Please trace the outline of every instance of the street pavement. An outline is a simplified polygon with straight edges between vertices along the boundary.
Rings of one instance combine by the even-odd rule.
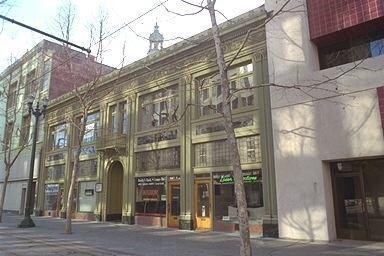
[[[49,256],[53,255],[64,256],[168,256],[228,256],[239,255],[239,243],[238,234],[231,233],[188,231],[183,231],[175,229],[149,227],[134,225],[128,225],[105,222],[79,221],[73,220],[73,234],[69,235],[64,234],[64,220],[50,217],[32,217],[37,227],[24,229],[15,227],[22,220],[22,216],[10,214],[4,214],[2,223],[0,223],[0,256],[18,256],[22,255],[39,256]],[[252,244],[253,256],[323,256],[327,255],[334,256],[375,256],[384,255],[384,243],[347,241],[346,240],[328,243],[275,239],[252,238]]]

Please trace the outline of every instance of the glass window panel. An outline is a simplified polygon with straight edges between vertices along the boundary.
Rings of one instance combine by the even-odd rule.
[[[158,91],[145,95],[141,96],[139,100],[141,105],[139,127],[146,129],[153,127],[156,127],[169,124],[174,122],[178,120],[179,99],[178,98],[178,85],[174,85],[169,87],[161,89]]]
[[[80,182],[79,185],[78,203],[79,207],[78,211],[81,212],[92,212],[95,210],[96,204],[96,199],[95,186],[96,182],[94,181],[91,181],[87,182]]]
[[[46,180],[52,181],[64,179],[65,177],[65,166],[64,164],[62,165],[56,165],[47,167],[47,173]]]
[[[218,113],[222,112],[223,103],[222,100],[222,87],[220,83],[219,76],[217,75],[211,79],[206,77],[201,79],[196,83],[198,87],[197,91],[199,95],[200,116],[204,116],[220,112]],[[231,91],[233,99],[239,98],[242,94],[246,98],[256,93],[249,88],[253,88],[253,64],[249,63],[244,65],[232,68],[228,70],[228,74],[229,84]],[[231,103],[232,109],[237,109],[251,105],[255,103],[252,97],[248,99],[250,100],[244,99],[242,104],[238,104],[239,102],[235,100]]]
[[[80,161],[79,166],[78,178],[85,177],[92,178],[97,177],[97,159],[92,159],[90,160]]]
[[[60,124],[62,125],[58,125],[52,128],[51,137],[51,149],[58,149],[62,148],[67,147],[68,141],[67,132],[67,128],[68,128],[67,124]]]
[[[144,177],[136,179],[136,205],[135,210],[137,215],[161,216],[165,216],[166,212],[166,192],[165,185],[166,177]]]
[[[379,30],[372,33],[367,36],[354,38],[347,38],[343,41],[333,45],[328,45],[323,47],[319,47],[319,57],[321,70],[322,69],[328,68],[356,61],[384,54],[383,48],[384,44],[384,32]]]
[[[231,156],[228,144],[226,140],[217,141],[195,144],[194,148],[195,152],[195,161],[194,163],[196,167],[214,166],[229,165],[231,162]],[[237,141],[239,149],[240,159],[242,164],[259,163],[261,162],[260,140],[259,136],[252,136],[250,137],[246,137],[238,138]]]
[[[157,150],[148,151],[140,152],[136,153],[137,169],[139,171],[155,170],[164,169],[175,169],[180,167],[180,147],[172,147],[174,148],[169,148]]]
[[[59,184],[46,184],[45,187],[45,195],[44,206],[44,210],[49,211],[56,211],[59,205],[60,205],[59,198],[59,188],[60,190]]]
[[[224,216],[227,220],[228,216],[230,220],[237,221],[237,206],[234,185],[232,173],[228,172],[229,173],[214,173],[214,183],[215,199],[214,203],[215,213],[215,220],[222,220]],[[245,190],[249,216],[250,220],[255,220],[260,219],[264,216],[263,202],[262,183],[261,170],[246,170],[248,171],[243,171],[244,185]]]

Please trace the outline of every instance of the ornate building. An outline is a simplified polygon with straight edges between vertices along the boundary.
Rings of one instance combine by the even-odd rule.
[[[111,90],[109,94],[94,105],[89,114],[77,185],[74,216],[80,218],[95,218],[103,221],[116,220],[124,223],[174,227],[182,229],[208,229],[232,231],[237,229],[237,216],[230,156],[220,112],[223,100],[221,86],[218,82],[216,59],[211,31],[207,30],[175,45],[152,53],[148,56],[102,78],[98,88],[101,91]],[[231,104],[243,171],[251,225],[253,231],[276,236],[276,208],[273,161],[273,153],[267,145],[271,140],[269,122],[259,120],[270,120],[268,91],[262,86],[256,86],[268,82],[267,62],[264,26],[251,33],[242,50],[228,70],[232,91]],[[68,192],[75,134],[74,126],[65,122],[64,115],[79,116],[74,95],[66,95],[51,102],[47,110],[46,145],[44,152],[44,171],[40,177],[39,205],[46,215],[55,215],[63,211]],[[225,58],[231,60],[241,45],[249,29],[262,25],[266,17],[263,6],[222,24],[220,28]],[[163,38],[156,25],[151,38],[150,51],[161,48]]]

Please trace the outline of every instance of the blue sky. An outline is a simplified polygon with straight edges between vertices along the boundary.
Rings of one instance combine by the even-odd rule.
[[[104,55],[106,64],[117,67],[122,60],[123,45],[125,41],[125,65],[146,56],[149,43],[139,36],[148,37],[153,30],[154,23],[158,22],[161,32],[166,40],[178,37],[187,38],[208,28],[210,24],[208,13],[204,12],[199,15],[182,17],[169,13],[161,6],[130,25],[132,30],[126,27],[104,42],[105,51]],[[106,31],[113,31],[159,4],[161,0],[144,0],[138,1],[116,0],[80,0],[71,2],[75,5],[76,17],[70,41],[77,44],[85,46],[89,46],[89,26],[97,20],[98,15],[102,10],[107,16]],[[0,6],[0,14],[27,24],[55,35],[60,36],[56,20],[59,7],[63,5],[68,0],[8,0],[7,5]],[[10,56],[18,58],[45,37],[10,23],[0,21],[0,72],[8,67]],[[217,0],[217,7],[229,19],[259,6],[265,1],[261,0]],[[179,0],[167,0],[166,5],[169,9],[180,12],[187,11],[194,11],[195,9],[184,4]],[[178,42],[174,40],[165,42],[165,47]],[[219,16],[219,22],[225,19]],[[191,0],[196,3],[201,1]]]

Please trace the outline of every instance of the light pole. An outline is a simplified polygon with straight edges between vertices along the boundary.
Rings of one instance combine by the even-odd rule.
[[[24,218],[18,226],[20,228],[24,228],[35,227],[35,224],[31,218],[31,214],[33,209],[32,200],[33,195],[32,194],[32,189],[33,179],[34,167],[36,147],[37,136],[38,126],[39,117],[44,114],[46,108],[48,104],[48,99],[44,98],[42,101],[43,108],[41,110],[39,107],[39,101],[37,101],[35,108],[33,106],[34,98],[31,94],[28,98],[27,102],[29,115],[33,115],[35,118],[35,124],[34,128],[32,145],[31,154],[29,177],[28,181],[26,199],[27,199],[24,214]]]

